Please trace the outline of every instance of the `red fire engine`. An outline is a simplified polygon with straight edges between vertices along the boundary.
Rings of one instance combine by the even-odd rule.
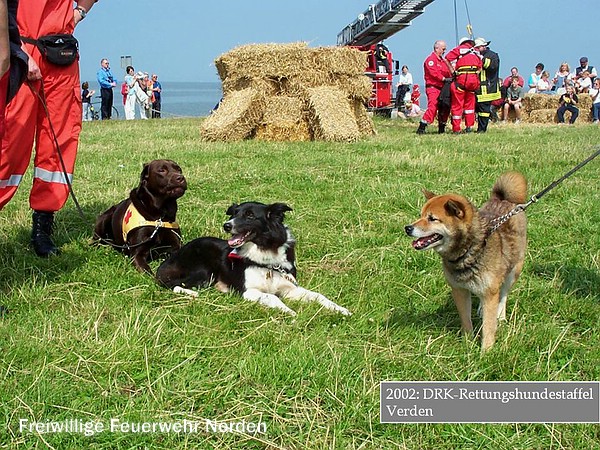
[[[378,47],[384,39],[409,26],[412,20],[424,12],[424,7],[435,0],[381,0],[376,3],[369,5],[368,9],[359,15],[357,19],[345,27],[337,36],[337,46],[351,46],[367,53],[367,66],[365,72],[372,80],[372,94],[367,106],[369,110],[381,115],[389,115],[395,103],[393,95],[393,76],[398,74],[399,62],[393,60],[392,53],[388,51],[386,55],[387,67],[382,70],[383,60],[378,57]]]

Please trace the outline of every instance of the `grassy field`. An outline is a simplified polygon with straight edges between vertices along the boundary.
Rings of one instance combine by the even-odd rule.
[[[71,200],[57,216],[56,240],[63,254],[45,261],[35,257],[29,247],[31,213],[28,207],[29,178],[0,215],[0,303],[10,311],[0,319],[0,448],[111,449],[149,448],[240,449],[256,448],[283,449],[587,449],[600,447],[599,425],[551,424],[460,424],[396,425],[379,423],[379,382],[383,380],[592,381],[600,379],[600,193],[598,189],[600,159],[588,165],[529,209],[529,243],[523,275],[508,300],[507,321],[500,326],[496,346],[482,358],[477,339],[460,338],[458,318],[436,254],[414,252],[402,228],[417,217],[424,200],[420,189],[459,192],[482,205],[498,175],[507,170],[521,170],[530,181],[530,194],[536,193],[594,151],[600,134],[598,126],[492,126],[487,135],[414,135],[416,123],[376,120],[378,135],[356,143],[202,143],[199,138],[199,119],[84,123],[75,180],[75,191],[86,213],[83,221]],[[287,302],[298,314],[296,319],[212,290],[202,291],[198,300],[176,295],[157,286],[150,277],[137,273],[125,257],[109,249],[89,246],[95,216],[124,197],[137,183],[142,163],[157,158],[175,159],[184,169],[190,188],[180,202],[178,219],[186,241],[201,235],[223,236],[224,211],[231,203],[249,200],[287,202],[294,210],[285,219],[296,235],[299,282],[353,311],[348,319],[307,304]],[[112,418],[123,422],[242,421],[265,424],[265,433],[138,433],[116,432],[51,434],[20,432],[19,419],[39,422],[77,420],[108,425]]]

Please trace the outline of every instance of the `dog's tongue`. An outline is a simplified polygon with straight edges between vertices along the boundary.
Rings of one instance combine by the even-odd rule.
[[[241,234],[233,235],[228,241],[228,245],[233,248],[235,248],[240,246],[244,243],[246,236],[247,238],[248,233],[244,233],[246,234]]]

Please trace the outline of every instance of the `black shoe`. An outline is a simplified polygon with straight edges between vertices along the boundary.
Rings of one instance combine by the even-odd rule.
[[[425,134],[426,130],[427,124],[426,122],[420,122],[419,125],[418,129],[416,130],[416,134]]]
[[[445,132],[445,130],[446,124],[439,124],[438,127],[438,134],[444,134]]]
[[[467,127],[464,131],[464,133],[470,133],[472,132],[472,128],[471,127]]]
[[[33,211],[31,244],[36,254],[41,257],[47,257],[59,254],[59,250],[55,245],[51,238],[54,224],[54,212]]]

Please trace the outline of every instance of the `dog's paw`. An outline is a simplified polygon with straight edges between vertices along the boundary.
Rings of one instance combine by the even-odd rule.
[[[351,312],[347,309],[338,305],[334,305],[336,306],[336,308],[332,310],[346,316],[351,316],[352,314],[352,312]]]
[[[187,289],[180,286],[176,286],[173,288],[173,292],[175,293],[182,294],[194,297],[198,297],[198,292],[193,290]]]

